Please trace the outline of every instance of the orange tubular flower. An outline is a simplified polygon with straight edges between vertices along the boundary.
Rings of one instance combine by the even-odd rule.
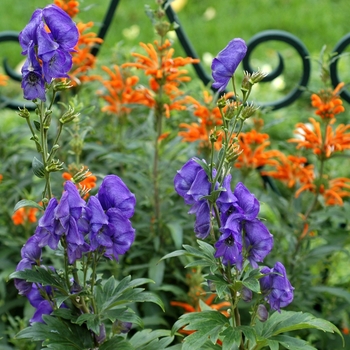
[[[261,174],[266,176],[270,176],[279,180],[286,183],[286,185],[290,188],[294,187],[298,182],[304,185],[308,185],[313,183],[314,179],[314,164],[307,164],[307,159],[304,157],[299,157],[291,155],[287,156],[280,152],[277,157],[278,162],[276,166],[274,164],[275,170],[269,171],[262,171]]]
[[[280,156],[280,152],[276,150],[265,150],[270,144],[269,140],[269,135],[267,134],[260,133],[255,130],[250,131],[245,133],[240,133],[238,137],[240,149],[243,151],[238,158],[234,165],[237,168],[246,169],[255,169],[267,165],[277,166],[278,162],[272,158]]]
[[[301,138],[294,138],[287,141],[297,143],[296,149],[305,148],[312,149],[314,154],[328,158],[331,157],[334,152],[338,151],[342,151],[346,149],[350,149],[350,133],[346,133],[350,129],[350,125],[346,125],[342,124],[338,125],[334,131],[330,122],[326,127],[326,134],[324,140],[323,140],[320,123],[313,118],[309,118],[309,120],[313,126],[313,130],[305,124],[301,123],[296,124],[297,129],[294,133],[301,136]]]
[[[219,108],[213,104],[213,97],[206,89],[203,93],[204,101],[204,105],[189,95],[187,99],[188,102],[194,110],[193,114],[198,118],[198,122],[189,124],[185,123],[179,124],[180,128],[186,128],[188,131],[181,131],[177,134],[182,137],[184,142],[191,142],[200,141],[199,147],[204,148],[210,148],[209,136],[215,127],[223,124],[222,117]],[[220,149],[222,143],[218,142],[214,144],[216,149]],[[233,92],[226,94],[226,100],[233,96]]]
[[[72,81],[73,85],[79,85],[83,82],[100,79],[100,76],[88,76],[87,72],[95,67],[96,60],[95,56],[91,54],[91,50],[93,46],[101,44],[103,41],[102,39],[97,37],[97,34],[92,32],[84,33],[91,28],[94,24],[93,22],[83,23],[79,22],[77,26],[79,33],[79,37],[78,42],[75,48],[76,51],[72,53],[72,57],[73,65],[72,69],[69,74]]]
[[[77,184],[76,185],[77,188],[87,192],[96,186],[97,177],[91,174],[93,173],[89,172],[86,174],[86,178]],[[66,180],[72,180],[74,175],[73,175],[69,172],[65,172],[62,174],[62,178]],[[86,193],[85,197],[84,195],[84,199],[86,199],[89,197],[89,193]]]
[[[343,197],[350,197],[350,183],[350,179],[341,177],[343,178],[336,178],[328,181],[328,185],[327,188],[324,184],[320,184],[319,193],[324,197],[326,205],[336,205],[343,206]],[[296,197],[298,197],[302,191],[308,190],[314,193],[317,193],[317,188],[316,184],[310,183],[301,187],[296,193]]]
[[[7,75],[4,75],[0,74],[0,86],[6,86],[7,84],[7,82],[9,78]]]
[[[128,76],[128,74],[118,66],[114,65],[114,71],[104,65],[102,68],[109,76],[109,80],[103,80],[102,82],[109,94],[101,94],[101,97],[109,104],[101,109],[104,111],[109,112],[119,116],[127,114],[131,111],[130,104],[145,104],[149,103],[149,99],[139,90],[136,89],[136,85],[139,80],[137,76]]]
[[[323,90],[320,91],[319,94],[312,94],[311,98],[312,106],[317,108],[315,114],[320,116],[323,119],[329,119],[334,118],[335,115],[344,112],[344,108],[342,104],[342,100],[339,98],[339,94],[340,90],[344,87],[344,83],[339,83],[336,88],[332,91],[331,89]]]
[[[24,225],[27,223],[34,223],[37,221],[36,214],[39,210],[36,208],[27,207],[23,207],[19,209],[12,215],[12,220],[15,226],[16,225]]]
[[[54,4],[59,7],[63,10],[72,18],[78,14],[79,12],[79,8],[78,10],[79,4],[79,2],[74,0],[54,0]]]
[[[190,77],[186,75],[187,71],[179,68],[191,63],[198,63],[199,59],[194,59],[189,57],[185,58],[179,57],[173,58],[174,49],[169,47],[172,45],[168,39],[161,46],[158,41],[154,41],[154,45],[150,44],[140,43],[140,46],[146,51],[147,55],[143,55],[138,53],[131,54],[138,59],[133,63],[124,63],[121,68],[132,67],[144,70],[145,74],[151,77],[149,83],[151,89],[143,88],[139,89],[147,96],[147,106],[152,108],[159,104],[156,98],[156,95],[161,85],[167,99],[161,102],[164,106],[166,116],[169,117],[170,111],[173,110],[183,110],[187,108],[183,105],[187,102],[186,98],[180,98],[184,93],[178,88],[182,82],[190,81]]]

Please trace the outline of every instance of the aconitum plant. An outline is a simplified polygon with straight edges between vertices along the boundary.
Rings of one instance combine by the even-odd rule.
[[[68,78],[67,72],[72,68],[72,58],[71,54],[78,41],[79,33],[76,25],[67,14],[67,13],[55,5],[49,5],[42,9],[37,9],[33,14],[27,26],[20,32],[19,41],[22,48],[22,54],[28,56],[22,68],[22,87],[25,99],[32,100],[39,98],[42,102],[46,100],[45,91],[45,84],[50,84],[54,78]]]

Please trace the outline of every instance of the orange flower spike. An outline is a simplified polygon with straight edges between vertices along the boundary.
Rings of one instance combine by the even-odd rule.
[[[79,12],[79,8],[78,10],[79,4],[79,2],[74,0],[54,0],[54,4],[59,7],[63,10],[72,18],[78,14]]]

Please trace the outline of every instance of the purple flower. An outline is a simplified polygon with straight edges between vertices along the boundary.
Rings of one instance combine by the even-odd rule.
[[[14,280],[14,284],[20,295],[26,295],[31,291],[32,287],[32,283],[24,280],[15,278]],[[18,264],[16,268],[16,271],[22,271],[28,269],[32,269],[32,266],[36,264],[35,263],[34,261],[27,258],[23,258]]]
[[[84,245],[84,235],[81,229],[84,228],[85,224],[83,215],[83,211],[86,205],[85,201],[81,197],[78,190],[74,184],[74,183],[70,181],[66,181],[64,186],[65,190],[58,205],[55,209],[55,219],[58,220],[62,228],[58,230],[63,230],[66,237],[67,242],[77,245]],[[80,225],[79,221],[83,221]]]
[[[27,259],[35,263],[40,260],[41,256],[41,252],[42,250],[40,246],[39,247],[40,238],[38,235],[34,235],[30,237],[22,248],[21,251],[21,255],[22,259]]]
[[[118,176],[114,175],[107,175],[104,179],[99,189],[97,196],[104,210],[107,210],[111,208],[116,208],[120,210],[123,214],[128,219],[132,217],[134,213],[136,201],[135,195],[131,192],[125,184]]]
[[[236,265],[237,269],[241,271],[243,263],[242,248],[242,242],[241,227],[240,223],[236,220],[227,220],[226,226],[220,229],[222,233],[219,239],[215,244],[216,252],[214,256],[215,258],[222,257],[223,264],[228,265],[229,262],[231,266],[232,265]]]
[[[206,200],[202,200],[194,204],[188,213],[191,214],[196,214],[196,219],[194,227],[194,232],[196,233],[196,237],[203,239],[204,239],[209,235],[211,226],[210,209],[209,202]]]
[[[291,284],[287,277],[285,268],[282,263],[276,262],[273,268],[264,267],[260,270],[261,274],[267,274],[259,280],[260,284],[261,291],[268,303],[270,304],[271,308],[280,312],[280,308],[288,305],[292,302],[293,298],[293,291],[294,289]]]
[[[266,305],[260,304],[259,303],[257,310],[257,317],[261,322],[265,322],[268,318],[268,312],[265,306]]]
[[[226,87],[236,70],[239,64],[245,56],[247,51],[247,47],[243,39],[235,38],[229,42],[227,46],[221,51],[213,61],[211,66],[214,82],[212,86],[220,92],[222,92]]]
[[[110,175],[105,177],[101,185],[97,196],[90,197],[88,204],[88,209],[87,213],[90,224],[90,232],[89,237],[91,250],[104,250],[104,255],[111,259],[114,257],[118,261],[118,256],[126,253],[130,248],[135,238],[135,231],[132,227],[131,223],[129,219],[134,213],[135,197],[130,191],[120,178],[114,175]]]
[[[42,69],[38,61],[36,60],[34,51],[30,51],[27,59],[24,64],[22,68],[22,79],[21,86],[23,90],[24,94],[24,98],[29,100],[33,100],[37,98],[41,99],[42,101],[46,101],[45,88],[45,82],[42,75]]]
[[[256,218],[260,210],[260,206],[259,202],[251,192],[245,187],[243,183],[239,182],[236,186],[234,191],[234,195],[237,200],[235,206],[236,212],[232,213],[230,217],[241,220],[251,221]]]
[[[27,294],[27,297],[30,303],[36,310],[33,316],[30,320],[30,324],[37,322],[44,323],[42,316],[46,314],[48,315],[52,313],[53,309],[52,305],[49,301],[45,299],[41,293],[46,293],[47,295],[51,294],[51,288],[49,287],[45,287],[38,288],[38,286],[34,283],[33,283],[31,291]]]
[[[39,220],[38,225],[36,229],[35,234],[39,239],[39,246],[42,247],[48,245],[51,249],[56,250],[60,239],[63,234],[63,230],[58,230],[59,224],[58,220],[55,219],[55,210],[58,205],[58,202],[56,198],[51,198],[45,211],[43,216]]]
[[[272,249],[273,245],[273,237],[264,224],[258,219],[254,219],[253,221],[246,221],[243,225],[245,232],[244,238],[245,248],[248,254],[248,259],[253,268],[258,268],[257,262],[262,262],[265,257],[269,254]]]
[[[72,68],[72,60],[71,53],[78,41],[79,33],[75,24],[66,12],[55,5],[49,5],[43,9],[39,9],[34,12],[28,24],[21,32],[19,36],[19,41],[22,48],[22,54],[29,56],[22,70],[22,86],[25,99],[34,99],[38,98],[45,102],[45,86],[44,82],[51,83],[52,79],[68,77],[67,72]]]

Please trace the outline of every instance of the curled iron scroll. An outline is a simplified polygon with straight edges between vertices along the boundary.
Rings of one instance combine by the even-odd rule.
[[[248,48],[247,53],[242,63],[245,70],[252,72],[253,70],[250,64],[250,58],[253,51],[258,45],[268,41],[280,41],[288,44],[294,48],[302,59],[302,75],[297,86],[283,98],[279,100],[265,103],[256,103],[263,107],[269,107],[275,110],[285,107],[297,100],[302,93],[304,88],[307,86],[310,76],[311,68],[311,64],[308,51],[304,44],[295,36],[287,32],[279,30],[268,30],[259,33],[251,38],[247,44]],[[280,53],[278,53],[279,63],[276,69],[266,77],[263,82],[271,81],[283,73],[284,68],[284,63],[283,58]]]
[[[346,47],[350,45],[350,33],[346,35],[337,43],[332,52],[336,54],[335,59],[333,59],[330,65],[330,76],[333,87],[336,87],[341,81],[341,80],[338,75],[338,69],[337,71],[339,59],[346,48]],[[350,103],[350,94],[347,90],[343,90],[340,94],[341,97],[349,103]]]

